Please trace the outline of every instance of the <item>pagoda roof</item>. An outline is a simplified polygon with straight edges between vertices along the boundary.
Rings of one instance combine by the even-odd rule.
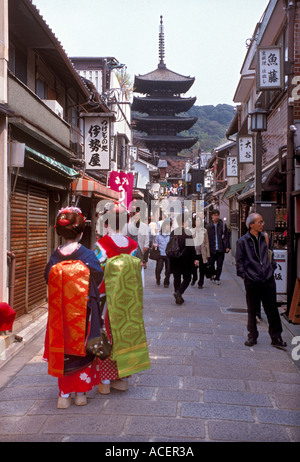
[[[177,73],[170,70],[164,65],[160,64],[157,69],[153,71],[146,74],[142,75],[135,76],[134,86],[135,90],[134,91],[138,93],[150,93],[154,91],[163,91],[161,90],[169,91],[173,89],[176,93],[186,93],[191,87],[195,81],[195,77],[185,76]]]
[[[181,129],[179,131],[188,130],[197,122],[198,118],[196,117],[162,116],[150,116],[146,117],[133,117],[133,121],[135,125],[134,129],[142,131],[147,131],[148,128],[157,124],[161,126],[163,125],[167,126],[171,126]]]
[[[185,98],[177,97],[136,97],[136,95],[133,99],[132,108],[131,106],[132,111],[135,111],[143,113],[147,113],[152,108],[156,106],[163,106],[175,111],[175,113],[185,112],[189,110],[194,104],[196,100],[196,97]]]
[[[134,134],[134,140],[143,142],[148,148],[156,148],[157,151],[164,149],[164,145],[165,146],[173,148],[178,148],[178,150],[187,149],[191,147],[198,141],[198,137],[173,136],[161,135],[140,135]]]

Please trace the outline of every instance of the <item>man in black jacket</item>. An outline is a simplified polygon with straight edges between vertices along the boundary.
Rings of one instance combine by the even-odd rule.
[[[277,348],[283,349],[288,345],[281,339],[282,326],[276,302],[276,285],[274,277],[274,272],[276,265],[273,258],[273,253],[271,261],[268,252],[268,248],[263,229],[264,222],[262,216],[257,213],[253,213],[248,216],[246,223],[248,232],[237,241],[236,254],[236,267],[237,275],[244,280],[246,292],[246,299],[248,311],[248,318],[247,327],[249,334],[245,345],[251,347],[257,343],[258,333],[256,319],[256,315],[260,308],[261,301],[268,320],[269,328],[269,334],[271,338],[271,345]]]
[[[215,283],[218,285],[220,284],[220,278],[222,271],[225,254],[230,251],[230,246],[229,233],[226,225],[219,217],[219,210],[215,209],[211,213],[212,220],[206,227],[208,234],[210,250],[210,254],[209,263],[214,267],[216,266],[214,278]]]
[[[181,226],[177,227],[171,232],[169,244],[166,249],[166,253],[170,260],[170,273],[172,273],[174,278],[174,295],[176,304],[180,305],[184,303],[183,294],[189,286],[195,265],[198,264],[196,257],[196,253],[192,234],[189,229],[186,228],[188,221],[188,217],[183,212],[181,219]],[[175,257],[168,254],[168,246],[173,244],[171,243],[176,240],[178,244],[178,251],[179,255]]]

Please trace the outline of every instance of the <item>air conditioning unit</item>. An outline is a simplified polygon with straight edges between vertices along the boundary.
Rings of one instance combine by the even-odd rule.
[[[60,117],[63,118],[63,109],[61,105],[55,100],[44,99],[43,102],[54,112]]]

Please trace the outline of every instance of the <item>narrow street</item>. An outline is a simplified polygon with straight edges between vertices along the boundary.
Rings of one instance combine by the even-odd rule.
[[[44,329],[10,360],[0,367],[0,442],[205,442],[295,442],[300,440],[300,380],[299,361],[292,361],[292,337],[300,334],[300,327],[284,322],[283,338],[289,344],[286,352],[271,347],[266,322],[262,320],[259,326],[260,335],[256,346],[251,348],[244,346],[246,334],[245,298],[241,281],[236,278],[232,258],[229,254],[226,258],[220,287],[206,280],[204,290],[199,290],[197,286],[190,286],[184,296],[185,302],[181,307],[175,304],[172,287],[156,286],[154,274],[154,262],[149,261],[146,271],[144,298],[144,316],[152,368],[130,377],[130,388],[128,392],[112,390],[111,395],[99,395],[96,389],[88,394],[88,405],[79,407],[73,404],[66,410],[56,409],[58,391],[56,379],[47,375],[47,366],[42,360]]]

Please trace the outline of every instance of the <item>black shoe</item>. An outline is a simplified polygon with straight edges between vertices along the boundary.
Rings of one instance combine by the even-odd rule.
[[[271,345],[276,348],[280,349],[284,349],[283,350],[287,347],[287,343],[283,341],[281,337],[279,337],[277,338],[272,340]]]
[[[160,286],[160,281],[158,279],[156,282],[157,286]]]
[[[257,339],[256,339],[252,337],[248,337],[248,338],[247,342],[246,340],[244,344],[249,347],[251,347],[256,344],[257,344]]]
[[[200,285],[199,283],[198,288],[199,289],[203,289],[203,285]]]
[[[191,282],[191,286],[194,286],[196,282],[196,280],[192,280]]]
[[[180,305],[184,303],[184,300],[180,293],[177,290],[174,294],[175,300],[177,305],[178,304]]]
[[[164,283],[164,288],[168,288],[169,287],[169,283]]]

